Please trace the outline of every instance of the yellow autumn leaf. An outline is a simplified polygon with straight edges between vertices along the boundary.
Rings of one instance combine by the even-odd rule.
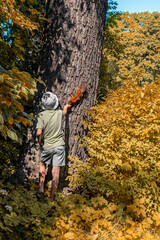
[[[28,123],[28,121],[24,118],[23,118],[22,122],[26,127]]]
[[[22,95],[24,97],[26,97],[24,98],[28,100],[28,95],[22,91],[20,91],[20,95]]]
[[[127,240],[126,239],[123,235],[122,237],[118,237],[118,239],[116,237],[115,240]],[[108,238],[108,240],[109,240],[109,239]]]
[[[152,239],[153,237],[150,233],[146,233],[148,234],[145,234],[145,238],[148,239]]]
[[[21,103],[20,103],[16,101],[14,103],[15,107],[16,106],[22,111],[24,111],[24,108]]]
[[[160,213],[156,212],[153,216],[152,219],[155,221],[160,221]]]
[[[108,207],[108,209],[112,212],[116,210],[117,210],[117,205],[115,204],[110,204]]]
[[[157,221],[156,222],[156,226],[160,226],[160,220],[159,220]]]
[[[8,123],[12,125],[14,121],[13,120],[9,115]]]
[[[64,238],[67,240],[71,240],[75,238],[75,234],[72,232],[68,232],[64,234]]]
[[[127,219],[126,222],[127,223],[131,225],[133,228],[135,224],[135,222],[129,219]]]
[[[141,198],[139,201],[140,204],[144,204],[146,199],[147,198]]]
[[[128,240],[132,240],[134,238],[132,236],[127,234],[126,236],[125,234],[125,239]]]
[[[134,235],[134,232],[132,228],[130,228],[126,230],[126,233],[132,235]]]

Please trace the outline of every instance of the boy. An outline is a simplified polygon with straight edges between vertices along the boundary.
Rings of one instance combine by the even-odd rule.
[[[44,195],[44,191],[45,173],[46,165],[52,164],[52,183],[51,187],[50,200],[52,201],[54,200],[59,181],[60,167],[61,166],[65,166],[65,149],[64,145],[65,145],[62,135],[64,135],[62,133],[61,124],[63,116],[67,114],[67,110],[72,106],[67,104],[63,109],[63,111],[61,110],[57,110],[57,108],[59,104],[57,96],[51,92],[47,92],[43,94],[41,106],[44,111],[43,111],[38,115],[37,130],[36,135],[38,136],[38,140],[40,148],[42,148],[41,146],[41,142],[42,136],[43,134],[43,138],[44,142],[40,160],[39,181],[39,187],[38,194],[37,192],[38,197],[42,197]]]

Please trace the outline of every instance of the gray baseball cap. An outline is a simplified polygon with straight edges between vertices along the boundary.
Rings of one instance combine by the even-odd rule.
[[[54,109],[54,110],[58,107],[59,103],[57,96],[51,92],[47,92],[43,94],[41,101],[41,106],[43,110],[50,109]]]

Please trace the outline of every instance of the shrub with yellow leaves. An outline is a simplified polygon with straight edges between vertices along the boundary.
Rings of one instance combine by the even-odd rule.
[[[31,124],[32,116],[26,113],[24,109],[24,102],[28,100],[28,96],[33,98],[34,91],[36,86],[36,83],[27,72],[21,72],[17,69],[13,69],[11,72],[10,70],[6,71],[3,69],[0,73],[0,99],[1,103],[0,110],[0,134],[5,138],[9,137],[10,139],[21,142],[15,130],[16,128],[20,129],[21,125],[28,126],[26,125]]]
[[[70,170],[71,175],[69,177],[71,187],[77,187],[81,190],[83,195],[94,196],[101,195],[110,201],[114,201],[117,205],[122,207],[136,218],[144,218],[153,214],[153,212],[160,212],[160,208],[159,204],[160,200],[159,192],[160,174],[160,91],[160,84],[155,84],[145,85],[142,87],[138,86],[134,81],[126,81],[124,85],[116,91],[112,92],[100,105],[92,108],[90,112],[93,120],[87,124],[89,130],[89,134],[85,139],[85,144],[90,155],[90,159],[84,163],[76,159],[73,160],[74,163]]]
[[[126,219],[122,221],[120,218],[118,218],[116,213],[118,209],[117,205],[108,201],[102,196],[97,197],[93,197],[89,200],[79,194],[75,194],[67,197],[62,196],[58,201],[53,203],[57,217],[54,225],[50,227],[43,229],[44,236],[48,236],[52,240],[102,240],[125,240],[127,239],[146,240],[150,239],[155,240],[159,240],[159,232],[158,227],[155,227],[154,223],[160,217],[157,213],[153,218],[154,219],[147,218],[140,222],[134,220],[130,217],[126,217]]]

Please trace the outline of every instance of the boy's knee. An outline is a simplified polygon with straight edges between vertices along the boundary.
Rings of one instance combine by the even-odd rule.
[[[46,164],[44,162],[40,162],[40,167],[45,168],[46,168]]]
[[[59,181],[59,174],[58,176],[54,176],[52,177],[52,181],[56,183],[57,182]]]

